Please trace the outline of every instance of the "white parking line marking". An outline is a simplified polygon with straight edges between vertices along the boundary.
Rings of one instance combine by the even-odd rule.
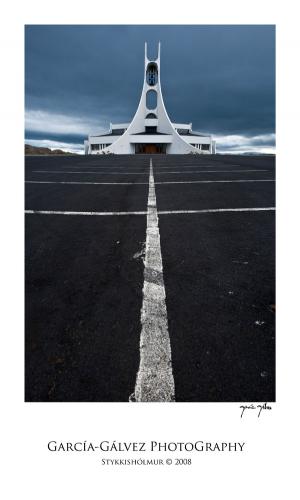
[[[51,170],[34,170],[31,172],[36,173],[44,173],[65,174],[85,174],[106,175],[147,175],[148,177],[148,172],[144,171],[145,172],[110,172],[88,171],[71,171]]]
[[[124,169],[132,170],[134,174],[135,169],[136,170],[140,170],[144,168],[148,176],[148,167],[144,167],[140,165],[139,167],[130,166],[126,166],[122,167],[115,165],[113,167],[108,165],[109,166],[96,167],[89,165],[88,167],[82,166],[72,166],[64,165],[63,167],[64,171],[65,169],[69,169],[80,170],[87,171],[90,169],[95,169],[96,172],[97,170],[101,173],[101,169],[119,171],[120,168],[120,172],[121,174],[123,168]]]
[[[91,185],[148,185],[148,182],[91,182],[69,181],[36,181],[28,180],[24,183],[35,184],[58,184]],[[274,179],[241,179],[237,180],[212,180],[190,181],[164,181],[156,182],[156,184],[185,184],[220,183],[236,183],[259,182],[275,182]]]
[[[208,165],[202,164],[204,165],[185,164],[187,165],[177,165],[167,166],[159,165],[155,167],[156,171],[159,169],[163,169],[186,168],[222,168],[223,166],[226,168],[236,167],[240,167],[242,166],[237,164],[217,165],[219,164],[212,165]],[[79,169],[89,168],[94,169],[107,169],[111,168],[111,165],[100,166],[96,166],[90,165],[86,168],[85,165],[80,166],[72,165],[73,166],[64,165],[63,169],[64,168]],[[114,164],[113,169],[125,169],[127,168],[131,170],[137,169],[138,170],[142,168],[142,166],[119,166],[115,165]],[[146,167],[148,171],[148,166]]]
[[[148,185],[148,182],[90,182],[70,181],[35,181],[27,180],[29,181],[25,181],[25,183],[36,184],[58,184],[89,185]]]
[[[60,171],[54,170],[34,170],[31,172],[36,173],[73,174],[83,174],[106,175],[148,175],[148,172],[106,172],[84,171],[64,171],[58,170]],[[227,173],[232,172],[230,173],[240,172],[244,173],[245,172],[266,172],[270,170],[264,169],[266,170],[258,169],[244,169],[242,170],[220,170],[198,171],[178,171],[158,172],[158,175],[175,174],[183,174],[188,173],[199,174],[206,173],[204,174],[213,173]]]
[[[82,211],[61,211],[39,210],[25,210],[25,214],[52,215],[68,215],[91,216],[114,216],[137,215],[148,215],[148,211],[119,211],[112,212],[104,211],[106,212]],[[157,211],[157,215],[190,214],[212,213],[231,212],[240,212],[263,211],[274,211],[277,209],[274,207],[256,207],[254,208],[222,208],[212,209],[190,210],[173,210]]]
[[[153,175],[152,160],[150,160],[149,188],[147,221],[146,244],[144,272],[143,303],[141,313],[141,321],[142,327],[140,339],[140,363],[135,386],[134,397],[135,402],[170,402],[175,400],[175,387],[172,369],[170,340],[168,330],[168,322],[165,298],[165,292],[158,220],[154,179]]]
[[[25,210],[25,214],[29,214],[50,215],[68,215],[91,216],[112,216],[135,215],[147,215],[147,211],[140,211],[112,212],[105,211],[105,212],[83,211],[58,211],[38,210]]]
[[[212,209],[190,210],[183,210],[159,211],[158,213],[159,215],[180,214],[191,214],[212,213],[233,212],[241,212],[262,211],[274,211],[277,209],[274,207],[256,207],[254,208],[220,208]]]
[[[199,174],[224,173],[232,173],[257,172],[266,172],[270,170],[254,169],[244,169],[242,170],[221,170],[197,171],[175,171],[161,172],[157,172],[157,175],[176,174],[181,174],[181,175],[186,173]]]
[[[258,182],[275,182],[275,180],[273,179],[257,179],[253,180],[245,179],[240,179],[238,180],[210,180],[190,181],[164,181],[156,182],[156,186],[158,184],[187,184],[218,183],[237,183]]]
[[[240,167],[241,169],[241,165],[178,165],[166,166],[160,165],[162,166],[156,165],[155,168],[155,173],[160,171],[158,170],[161,169],[165,169],[184,168],[225,168]]]

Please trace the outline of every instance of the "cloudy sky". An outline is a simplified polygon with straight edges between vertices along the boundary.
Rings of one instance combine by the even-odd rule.
[[[144,56],[144,41],[148,42],[150,56],[156,57],[157,43],[161,40],[161,74],[163,97],[171,120],[175,122],[192,122],[194,130],[213,135],[217,141],[218,152],[250,152],[273,153],[275,145],[275,27],[261,25],[227,26],[165,26],[161,25],[113,26],[92,25],[88,26],[36,26],[25,27],[25,143],[79,152],[83,152],[83,142],[89,133],[97,133],[108,129],[110,123],[129,122],[137,109],[143,82]]]

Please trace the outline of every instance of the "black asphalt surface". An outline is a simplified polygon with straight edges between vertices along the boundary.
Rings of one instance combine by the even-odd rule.
[[[134,389],[139,360],[140,316],[143,282],[143,251],[146,234],[146,215],[107,216],[57,215],[43,215],[35,213],[25,215],[26,239],[25,400],[33,402],[49,401],[127,402]],[[159,214],[159,221],[173,370],[177,402],[275,401],[275,211],[258,212],[250,211],[201,214]],[[25,183],[26,210],[125,212],[147,210],[149,167],[150,155],[131,156],[25,157],[26,181],[60,182],[56,184]],[[270,156],[253,157],[235,156],[174,156],[152,155],[158,211],[275,207],[275,182],[223,183],[177,183],[204,180],[274,180],[275,158]],[[60,184],[68,182],[125,183],[131,184]]]

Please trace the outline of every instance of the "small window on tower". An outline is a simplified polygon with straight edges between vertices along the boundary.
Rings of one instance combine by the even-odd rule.
[[[157,127],[155,126],[146,126],[145,129],[145,133],[148,134],[156,134],[157,132]]]
[[[157,106],[157,94],[155,90],[149,90],[146,95],[146,105],[148,109],[148,110],[155,109]]]

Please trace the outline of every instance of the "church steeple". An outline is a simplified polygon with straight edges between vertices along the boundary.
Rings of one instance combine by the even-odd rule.
[[[138,108],[131,122],[127,127],[123,134],[114,141],[110,146],[105,148],[103,152],[121,154],[133,154],[139,152],[156,152],[172,154],[200,153],[199,143],[209,143],[209,151],[212,153],[213,143],[210,137],[200,139],[200,135],[193,136],[189,134],[189,141],[184,139],[178,132],[178,127],[173,125],[169,117],[164,104],[161,87],[160,70],[160,64],[161,46],[158,42],[157,59],[149,59],[148,52],[147,42],[145,42],[144,71],[144,76],[143,87]],[[191,124],[178,124],[186,130],[191,130]],[[192,144],[192,140],[197,144]]]

